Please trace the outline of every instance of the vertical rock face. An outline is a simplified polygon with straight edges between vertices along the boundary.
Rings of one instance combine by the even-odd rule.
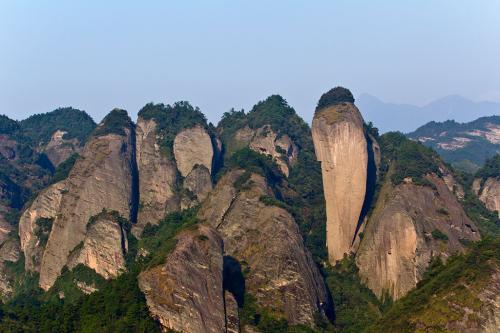
[[[61,130],[57,130],[57,131],[53,133],[52,137],[43,150],[53,165],[57,167],[61,163],[71,156],[72,154],[80,152],[82,148],[79,142],[76,138],[69,140],[64,139],[64,136],[67,132]]]
[[[127,241],[126,232],[122,227],[117,219],[110,214],[106,213],[101,213],[92,222],[87,225],[87,232],[84,240],[80,247],[73,251],[68,260],[68,267],[71,269],[81,263],[95,271],[106,279],[117,277],[120,273],[126,269],[125,255],[127,250]]]
[[[21,248],[25,255],[25,269],[29,271],[39,271],[40,260],[44,249],[45,244],[42,244],[39,237],[42,227],[36,223],[40,219],[55,219],[59,212],[61,201],[63,194],[66,190],[66,182],[62,181],[54,184],[39,194],[28,209],[25,210],[21,216],[19,223],[19,232]]]
[[[326,201],[327,223],[327,243],[329,258],[331,263],[343,258],[344,254],[350,253],[366,192],[368,154],[362,116],[352,102],[342,102],[331,105],[327,105],[317,110],[313,120],[312,129],[312,135],[317,158],[321,163],[324,192]]]
[[[159,321],[164,331],[172,330],[182,332],[202,333],[209,332],[218,333],[226,331],[226,325],[224,305],[222,239],[215,230],[207,226],[199,225],[196,230],[188,230],[181,233],[177,238],[177,243],[173,252],[168,255],[165,264],[155,267],[143,272],[139,276],[139,286],[145,295],[149,309],[153,317]]]
[[[473,188],[474,192],[478,195],[480,200],[484,203],[487,208],[492,211],[497,211],[500,218],[500,179],[491,177],[485,180],[483,185],[481,187],[481,179],[475,179],[473,184]]]
[[[68,259],[69,254],[80,242],[84,241],[87,230],[86,226],[90,218],[101,212],[104,208],[113,211],[117,211],[121,216],[130,217],[132,204],[132,191],[134,160],[135,152],[133,148],[134,132],[133,126],[125,111],[119,110],[113,110],[98,127],[94,135],[87,143],[82,153],[82,158],[78,159],[66,180],[59,206],[42,258],[40,270],[40,286],[46,290],[52,286]]]
[[[273,309],[274,313],[288,320],[290,324],[314,325],[314,314],[323,312],[327,305],[326,290],[318,270],[304,245],[297,226],[292,216],[283,208],[265,204],[260,200],[264,196],[273,196],[272,192],[262,175],[253,174],[239,190],[234,187],[234,182],[242,177],[243,171],[238,170],[230,172],[223,177],[204,203],[199,213],[199,218],[217,229],[223,237],[225,255],[233,258],[240,263],[245,274],[245,290],[255,296],[258,305],[265,308]]]
[[[174,142],[173,149],[178,170],[183,177],[186,177],[193,169],[197,165],[201,165],[206,167],[211,174],[212,167],[212,161],[214,153],[210,136],[205,129],[200,126],[196,126],[194,127],[185,129],[176,135]]]
[[[400,298],[413,288],[422,277],[429,263],[432,256],[440,256],[445,258],[454,253],[463,249],[462,240],[473,241],[479,240],[480,236],[476,226],[467,216],[444,180],[436,176],[431,175],[426,178],[433,183],[436,189],[410,184],[401,184],[394,187],[387,181],[381,190],[376,207],[364,231],[364,235],[357,254],[356,261],[360,270],[360,275],[377,296],[381,297],[386,292],[395,299]]]
[[[134,227],[133,232],[136,236],[140,236],[141,231],[147,223],[155,224],[169,212],[175,211],[179,209],[179,200],[174,191],[176,185],[177,171],[175,161],[169,159],[161,152],[159,144],[157,142],[158,137],[157,124],[153,119],[146,120],[140,117],[137,122],[136,133],[136,152],[139,180],[140,205],[138,214],[137,223]]]

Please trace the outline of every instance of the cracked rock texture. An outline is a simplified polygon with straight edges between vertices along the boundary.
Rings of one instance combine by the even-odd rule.
[[[381,190],[378,201],[365,229],[356,258],[361,278],[378,297],[382,297],[386,291],[395,299],[399,299],[415,286],[422,277],[427,268],[432,256],[440,256],[444,259],[456,252],[464,249],[461,240],[476,241],[480,239],[479,231],[472,221],[466,215],[456,197],[449,189],[445,181],[441,178],[430,174],[427,179],[435,185],[435,190],[430,187],[414,185],[410,183],[399,184],[394,187],[387,179]],[[439,238],[438,234],[445,235]]]
[[[481,179],[475,179],[473,183],[473,190],[479,198],[485,205],[489,210],[498,212],[500,218],[500,178],[494,178],[490,177],[485,180],[483,184]]]
[[[290,324],[303,324],[313,326],[315,313],[321,313],[328,306],[326,290],[318,270],[304,244],[294,219],[285,209],[275,206],[268,206],[259,200],[263,195],[272,195],[272,191],[262,176],[254,174],[240,190],[234,188],[234,182],[244,173],[240,169],[224,175],[202,206],[199,215],[199,219],[209,224],[218,230],[224,239],[224,255],[232,257],[240,263],[243,271],[247,272],[245,276],[245,290],[254,295],[259,306],[272,309],[278,315],[287,319]]]
[[[364,131],[362,115],[353,103],[342,103],[318,110],[314,117],[312,125],[312,135],[317,158],[321,165],[327,217],[327,244],[329,260],[332,264],[343,258],[344,254],[351,252],[356,230],[364,200],[366,191],[368,161],[367,142]]]
[[[71,156],[72,154],[81,152],[82,148],[79,141],[75,138],[70,140],[67,140],[62,137],[68,132],[58,130],[54,132],[50,140],[47,144],[43,149],[43,151],[47,156],[53,165],[56,167],[61,163]]]
[[[81,242],[85,240],[89,219],[98,214],[104,209],[111,211],[117,211],[121,216],[130,218],[132,202],[132,181],[133,157],[135,152],[133,148],[133,126],[123,128],[125,136],[112,133],[104,135],[91,137],[82,152],[82,158],[78,159],[64,183],[58,209],[52,207],[47,210],[55,209],[57,213],[54,219],[51,232],[41,260],[40,271],[40,286],[45,290],[49,289],[60,274],[61,270],[68,262],[68,257],[71,251]],[[21,238],[29,239],[33,237],[20,234]],[[58,203],[54,198],[53,203]]]
[[[214,229],[208,226],[199,225],[194,229],[182,231],[177,237],[177,243],[173,251],[168,255],[164,264],[147,270],[141,273],[138,278],[140,288],[144,292],[151,315],[158,320],[165,332],[172,330],[181,332],[200,333],[211,332],[216,333],[225,332],[226,326],[224,303],[222,239]]]
[[[68,262],[68,267],[72,269],[80,263],[92,269],[102,276],[106,279],[115,278],[122,272],[126,270],[126,265],[125,256],[128,245],[126,232],[115,218],[107,214],[99,214],[93,222],[87,225],[87,232],[81,246],[70,255]]]
[[[139,117],[137,122],[136,131],[136,153],[139,181],[140,205],[136,224],[133,229],[133,233],[138,237],[146,224],[156,224],[168,213],[175,211],[179,209],[179,199],[174,190],[176,185],[177,177],[177,170],[175,162],[167,157],[162,151],[158,143],[157,123],[153,119],[147,120]]]

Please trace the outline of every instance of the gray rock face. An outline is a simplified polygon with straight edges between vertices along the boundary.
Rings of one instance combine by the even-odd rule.
[[[427,267],[432,256],[440,256],[445,259],[453,253],[463,250],[463,246],[460,240],[466,240],[475,241],[481,238],[475,225],[466,215],[456,198],[443,179],[432,175],[427,177],[436,187],[436,191],[429,187],[417,186],[410,183],[398,185],[394,187],[387,181],[381,190],[376,207],[364,231],[364,235],[357,254],[356,260],[362,278],[378,297],[382,297],[384,292],[388,292],[394,299],[399,299],[412,289],[421,278]]]
[[[246,272],[245,287],[248,292],[254,295],[259,306],[273,309],[274,313],[288,320],[290,324],[314,325],[314,314],[323,311],[322,307],[327,305],[326,290],[320,275],[310,255],[304,246],[299,230],[293,218],[285,209],[275,206],[268,206],[261,201],[260,197],[273,194],[264,178],[254,173],[245,186],[238,191],[233,184],[242,175],[244,171],[232,171],[222,177],[213,191],[204,203],[199,213],[199,218],[217,229],[223,237],[225,255],[232,257],[241,263],[242,269]]]
[[[52,286],[68,259],[69,254],[80,242],[84,241],[87,232],[86,227],[90,217],[97,215],[105,208],[111,211],[117,211],[121,216],[129,217],[132,200],[132,180],[133,154],[132,137],[133,133],[131,128],[124,128],[126,135],[110,134],[91,138],[86,145],[82,153],[82,157],[77,161],[65,183],[61,200],[42,259],[40,269],[40,286],[46,290]]]
[[[202,202],[213,188],[212,183],[210,172],[205,166],[201,165],[195,165],[189,174],[184,178],[183,187],[194,197],[188,199],[186,203],[184,201],[181,205],[181,208],[188,208],[195,203]]]
[[[194,230],[187,230],[178,235],[176,248],[168,255],[165,264],[155,267],[143,272],[139,276],[139,286],[145,295],[149,309],[153,317],[159,321],[165,332],[172,330],[181,332],[202,333],[209,332],[218,333],[226,331],[223,284],[223,273],[222,239],[215,230],[207,226],[200,225]]]
[[[106,279],[115,278],[122,272],[126,270],[125,254],[128,246],[126,232],[115,218],[109,214],[101,213],[95,219],[95,221],[87,225],[87,232],[84,240],[80,248],[72,252],[68,260],[68,267],[71,269],[80,264],[87,266],[95,271]]]
[[[357,108],[351,103],[343,103],[318,110],[314,117],[312,127],[312,135],[317,158],[321,163],[324,193],[326,202],[327,224],[327,244],[330,263],[334,264],[338,260],[342,259],[345,254],[351,252],[357,226],[365,197],[366,190],[368,161],[367,142],[365,135],[362,116]]]
[[[137,123],[136,132],[136,153],[139,176],[139,181],[140,205],[138,214],[137,223],[133,228],[133,232],[136,237],[139,237],[145,225],[149,223],[153,225],[158,223],[167,213],[179,210],[179,199],[174,190],[176,185],[177,177],[177,169],[174,161],[168,158],[161,151],[160,147],[157,142],[158,137],[157,128],[157,123],[153,120],[146,120],[139,118]]]

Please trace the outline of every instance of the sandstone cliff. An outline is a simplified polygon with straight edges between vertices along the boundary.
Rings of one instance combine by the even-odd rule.
[[[207,226],[200,225],[193,230],[186,230],[177,236],[177,243],[174,249],[168,256],[164,264],[144,271],[139,276],[139,286],[145,295],[149,309],[153,317],[159,321],[164,332],[171,330],[182,332],[202,333],[211,332],[215,333],[226,332],[226,323],[224,303],[223,280],[223,246],[221,237],[215,230]]]
[[[47,243],[43,252],[40,267],[40,286],[46,290],[52,286],[62,269],[68,262],[68,257],[73,249],[85,240],[89,219],[98,214],[104,209],[116,211],[122,216],[132,219],[131,212],[133,199],[132,194],[134,159],[134,128],[125,111],[114,109],[97,128],[82,152],[82,157],[77,160],[67,179],[42,194],[27,211],[23,216],[22,223],[25,227],[19,229],[23,248],[30,249],[37,240],[33,235],[38,214],[53,217],[53,221]],[[25,255],[33,255],[29,250]],[[51,216],[56,212],[55,217]]]
[[[97,273],[107,279],[116,277],[122,272],[126,270],[125,256],[128,246],[126,231],[121,224],[122,219],[116,214],[106,212],[102,212],[92,219],[87,226],[87,231],[84,239],[81,244],[74,249],[68,259],[68,266],[71,270],[80,263],[92,269]]]
[[[393,186],[388,179],[382,187],[377,204],[364,231],[356,259],[361,277],[377,296],[382,297],[386,292],[395,299],[400,298],[413,288],[422,277],[427,268],[432,256],[440,256],[445,259],[452,254],[463,249],[462,241],[478,241],[480,236],[476,226],[466,215],[453,192],[451,192],[445,180],[434,175],[428,175],[427,179],[432,183],[435,189],[428,186],[419,186],[408,182]]]
[[[489,210],[498,212],[500,218],[500,178],[496,177],[490,177],[484,180],[478,178],[474,180],[473,185],[473,190],[479,198],[485,205]]]
[[[47,156],[53,165],[56,167],[75,153],[80,153],[83,147],[81,143],[76,138],[70,139],[64,139],[64,135],[68,132],[60,130],[56,130],[53,134],[50,140],[47,144],[43,149],[43,151]]]
[[[302,324],[313,326],[315,313],[323,313],[328,307],[326,290],[319,272],[304,245],[297,226],[292,216],[284,208],[264,203],[262,199],[273,194],[265,179],[258,174],[247,174],[243,171],[237,170],[224,175],[203,205],[199,213],[199,218],[217,229],[224,239],[224,253],[227,258],[238,263],[245,274],[244,289],[256,298],[258,306],[272,310],[278,316],[287,319],[290,324]],[[247,180],[237,189],[234,184],[248,176]],[[240,301],[243,295],[239,295]]]
[[[157,122],[153,119],[146,120],[139,116],[137,123],[136,134],[136,153],[139,178],[139,190],[140,202],[137,223],[133,229],[134,235],[139,236],[146,223],[155,224],[165,216],[165,214],[179,209],[179,199],[175,192],[177,177],[177,169],[174,161],[161,152],[161,148],[157,141],[159,136]]]
[[[327,104],[316,111],[312,126],[312,135],[317,158],[321,163],[322,174],[327,216],[327,242],[329,261],[333,264],[351,251],[366,192],[368,160],[367,141],[365,137],[362,115],[352,102],[341,102],[331,105]]]

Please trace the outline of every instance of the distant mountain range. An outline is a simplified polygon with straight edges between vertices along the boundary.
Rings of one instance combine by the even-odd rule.
[[[466,171],[473,172],[483,165],[486,159],[500,153],[500,116],[491,116],[489,117],[482,117],[467,123],[461,123],[451,120],[443,122],[438,122],[432,121],[412,132],[407,135],[411,139],[417,140],[434,149],[448,162],[456,167]]]
[[[486,101],[482,102],[475,102],[457,95],[451,95],[434,101],[422,107],[408,104],[403,104],[387,103],[369,94],[362,94],[356,100],[356,104],[362,113],[365,120],[373,122],[376,127],[382,132],[395,131],[400,131],[406,133],[414,131],[419,127],[431,121],[442,122],[449,120],[453,120],[460,123],[466,122],[470,122],[480,117],[496,115],[500,115],[500,103],[490,102]]]

